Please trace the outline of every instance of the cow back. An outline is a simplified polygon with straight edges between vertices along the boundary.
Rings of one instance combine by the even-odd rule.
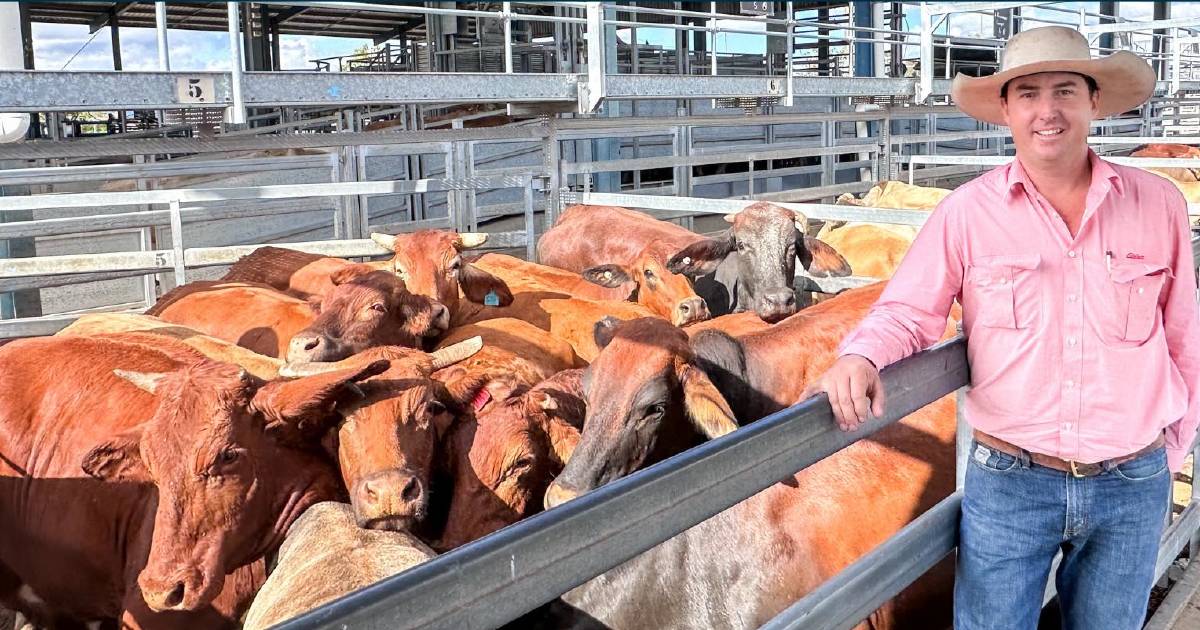
[[[679,249],[704,238],[682,227],[633,210],[612,206],[592,206],[578,205],[567,208],[556,224],[538,240],[538,260],[547,265],[577,272],[602,264],[629,264],[650,242],[658,240],[677,245]]]

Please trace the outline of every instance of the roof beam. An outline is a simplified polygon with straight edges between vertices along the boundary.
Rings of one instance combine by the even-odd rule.
[[[294,6],[285,9],[276,14],[272,21],[277,24],[281,24],[293,17],[302,13],[310,8],[306,6]]]
[[[373,44],[378,45],[407,32],[420,25],[424,22],[424,16],[419,16],[406,19],[389,32],[379,35],[373,36]]]
[[[89,34],[93,34],[110,23],[110,17],[119,16],[125,12],[135,4],[134,2],[115,2],[110,10],[96,16],[89,24]]]

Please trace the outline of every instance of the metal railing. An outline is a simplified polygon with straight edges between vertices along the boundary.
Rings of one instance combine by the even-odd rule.
[[[528,174],[504,176],[263,186],[235,188],[155,190],[130,192],[51,194],[0,197],[0,212],[60,208],[88,208],[98,206],[137,206],[166,205],[168,209],[5,223],[2,235],[11,238],[122,228],[141,228],[166,224],[170,226],[171,248],[167,249],[0,259],[0,281],[67,275],[107,274],[114,277],[172,271],[177,285],[186,282],[186,269],[229,264],[263,245],[241,245],[214,247],[184,247],[184,218],[212,217],[214,210],[186,207],[188,203],[276,200],[315,197],[365,197],[398,194],[456,193],[478,189],[518,188],[523,190],[524,230],[491,234],[487,248],[524,248],[530,256],[535,246],[533,194],[540,189],[540,180]],[[387,251],[366,237],[371,230],[365,220],[347,225],[344,234],[357,235],[361,238],[274,244],[297,250],[337,257],[361,257],[385,255]],[[0,338],[52,334],[77,318],[71,315],[0,320]],[[463,204],[453,204],[446,219],[418,221],[416,227],[457,229],[465,220],[458,216],[459,207],[470,213]],[[285,206],[259,212],[266,214],[292,213],[296,210]],[[256,215],[225,210],[224,218]],[[349,217],[335,211],[332,222],[349,221]],[[143,307],[154,302],[149,294]]]

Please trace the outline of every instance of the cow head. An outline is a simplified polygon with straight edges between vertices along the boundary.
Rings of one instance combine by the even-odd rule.
[[[309,302],[318,315],[310,326],[296,334],[290,342],[286,359],[291,362],[316,361],[328,362],[343,359],[371,347],[390,345],[409,347],[419,347],[423,338],[440,336],[449,328],[449,313],[447,307],[426,297],[410,293],[403,282],[392,273],[377,270],[365,265],[351,265],[336,272],[329,277],[334,286],[327,294]]]
[[[473,420],[457,425],[449,441],[448,450],[453,487],[445,530],[434,547],[440,551],[447,551],[489,534],[541,510],[545,491],[550,482],[562,469],[579,439],[579,429],[585,418],[580,382],[581,369],[563,371],[533,388],[499,403]]]
[[[480,338],[474,338],[429,354],[402,348],[375,348],[342,362],[330,364],[317,363],[287,364],[279,373],[286,376],[325,373],[348,363],[358,363],[380,357],[390,359],[387,370],[361,385],[362,399],[341,409],[344,420],[336,433],[336,449],[343,481],[350,492],[351,503],[359,526],[372,529],[411,530],[423,521],[428,514],[430,487],[441,444],[449,429],[460,417],[469,416],[469,404],[484,385],[480,379],[464,378],[443,382],[432,377],[433,372],[469,357],[481,348]]]
[[[849,264],[826,245],[817,256],[811,250],[821,247],[819,241],[806,237],[807,219],[804,215],[769,203],[758,202],[724,218],[733,226],[719,236],[695,242],[674,254],[666,264],[671,271],[694,277],[712,274],[729,255],[736,253],[738,289],[762,319],[775,322],[794,313],[797,308],[794,288],[795,264],[798,256],[810,274],[820,276],[845,276],[850,274]]]
[[[503,306],[511,304],[513,297],[504,281],[463,260],[460,253],[483,245],[487,239],[487,233],[459,233],[443,230],[425,230],[393,236],[377,233],[370,235],[375,242],[393,251],[394,270],[412,292],[435,300],[448,307],[452,315],[457,311],[460,290],[467,299],[476,303]],[[490,303],[488,294],[494,295],[497,303]]]
[[[266,384],[232,365],[196,358],[176,371],[155,374],[117,371],[118,376],[157,396],[153,416],[141,426],[99,443],[82,460],[84,472],[101,480],[152,483],[158,491],[150,551],[138,581],[145,601],[153,611],[194,610],[212,601],[222,589],[225,575],[280,543],[290,524],[310,504],[338,496],[336,481],[327,465],[305,449],[294,448],[295,442],[313,441],[330,424],[331,410],[359,396],[355,384],[387,367],[384,361],[290,382],[277,381]]]
[[[674,247],[660,240],[654,240],[647,244],[629,265],[607,264],[596,266],[583,271],[582,277],[595,284],[613,289],[631,281],[637,284],[636,301],[677,326],[683,326],[710,318],[705,300],[696,294],[688,277],[667,270],[667,260],[675,251]]]
[[[596,325],[596,342],[604,349],[584,372],[583,389],[587,409],[581,437],[568,463],[546,492],[546,506],[551,507],[680,451],[705,437],[712,439],[737,429],[737,422],[728,404],[698,364],[684,332],[655,317],[620,322],[607,317]]]

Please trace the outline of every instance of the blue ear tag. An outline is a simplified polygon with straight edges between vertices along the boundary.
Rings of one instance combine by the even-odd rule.
[[[491,290],[485,295],[483,303],[486,306],[493,306],[497,307],[500,306],[500,301],[498,296],[494,290]]]

